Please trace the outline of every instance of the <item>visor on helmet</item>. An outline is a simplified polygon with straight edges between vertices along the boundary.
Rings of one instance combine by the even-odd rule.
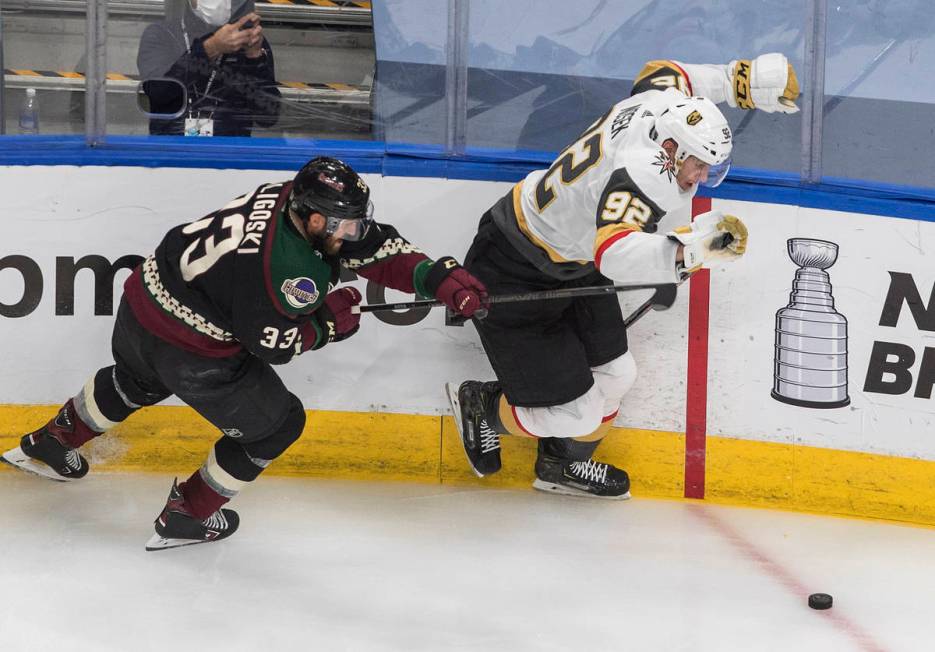
[[[707,180],[699,184],[706,187],[713,188],[721,184],[729,172],[731,164],[731,158],[729,157],[720,163],[712,165],[709,167]]]
[[[373,220],[373,205],[371,201],[368,201],[366,210],[363,215],[353,218],[342,218],[330,216],[325,216],[326,220],[326,224],[325,231],[327,236],[347,241],[359,241],[365,237]]]

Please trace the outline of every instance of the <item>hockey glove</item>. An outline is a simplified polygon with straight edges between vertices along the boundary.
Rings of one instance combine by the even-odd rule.
[[[728,70],[731,75],[734,105],[743,109],[757,109],[767,112],[794,113],[800,111],[795,102],[799,95],[799,86],[795,70],[782,53],[770,53],[761,55],[752,60],[734,60],[728,66]]]
[[[745,253],[748,237],[747,228],[740,219],[732,215],[726,215],[718,211],[710,211],[696,217],[690,226],[680,228],[667,234],[671,238],[683,245],[683,263],[684,271],[691,273],[702,267],[710,268],[726,262],[730,262],[740,258]]]
[[[323,303],[313,314],[321,330],[322,335],[314,348],[318,349],[330,342],[336,342],[346,339],[356,333],[359,328],[360,314],[352,312],[352,308],[360,303],[362,299],[360,292],[354,287],[346,286],[328,293]]]
[[[482,318],[488,306],[487,297],[487,290],[483,284],[459,264],[454,258],[446,256],[434,262],[426,275],[424,282],[424,288],[454,312],[469,318],[477,314],[478,318]]]

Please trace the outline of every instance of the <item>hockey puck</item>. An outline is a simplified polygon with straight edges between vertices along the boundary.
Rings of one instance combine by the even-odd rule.
[[[831,609],[833,603],[833,599],[831,595],[823,593],[810,594],[808,598],[808,604],[812,609],[821,610]]]

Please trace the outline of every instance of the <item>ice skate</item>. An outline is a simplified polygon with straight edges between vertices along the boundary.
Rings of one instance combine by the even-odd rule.
[[[474,472],[480,477],[495,473],[501,469],[500,448],[500,437],[489,415],[490,411],[498,408],[493,401],[499,397],[500,385],[496,382],[465,381],[456,390],[452,382],[445,385],[466,456]]]
[[[590,459],[585,461],[573,461],[552,456],[540,452],[535,465],[536,479],[533,484],[533,488],[547,492],[575,496],[582,496],[621,500],[630,498],[629,487],[629,478],[626,472],[609,464],[596,462]]]
[[[53,420],[38,430],[23,436],[19,446],[4,453],[0,459],[7,464],[37,475],[57,481],[72,481],[84,477],[89,471],[87,460],[75,449],[68,446],[54,431],[73,429],[72,417],[67,407],[62,408]]]
[[[176,479],[173,483],[165,508],[154,523],[156,533],[150,539],[144,548],[148,551],[154,551],[222,540],[233,534],[239,526],[239,515],[231,509],[220,509],[204,520],[199,520],[190,513]]]

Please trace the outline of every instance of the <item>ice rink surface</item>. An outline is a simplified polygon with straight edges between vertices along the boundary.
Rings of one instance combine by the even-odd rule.
[[[5,558],[0,586],[0,648],[4,651],[337,651],[556,650],[568,651],[933,650],[932,621],[935,611],[935,530],[894,524],[684,502],[634,498],[626,502],[577,499],[523,491],[408,484],[380,484],[266,477],[246,489],[231,505],[242,515],[241,528],[229,541],[149,553],[142,549],[168,493],[171,476],[94,474],[75,484],[55,483],[12,471],[0,473],[0,546]],[[832,593],[835,607],[821,613],[806,606],[808,593]]]

